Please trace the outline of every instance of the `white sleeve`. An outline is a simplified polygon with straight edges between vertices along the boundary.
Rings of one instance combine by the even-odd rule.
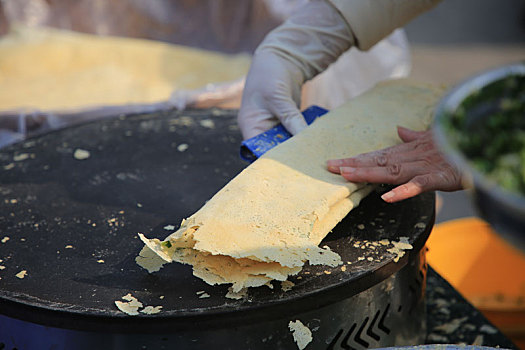
[[[346,21],[355,38],[355,45],[361,50],[367,50],[396,29],[403,26],[418,15],[432,8],[442,0],[328,0],[341,14]]]

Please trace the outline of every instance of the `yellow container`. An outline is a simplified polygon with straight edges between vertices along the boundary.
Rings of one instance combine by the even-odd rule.
[[[431,266],[450,283],[504,333],[516,343],[520,348],[525,349],[525,253],[519,251],[508,244],[495,233],[487,223],[477,218],[466,218],[447,222],[436,225],[430,236],[427,245],[429,249],[427,257]]]

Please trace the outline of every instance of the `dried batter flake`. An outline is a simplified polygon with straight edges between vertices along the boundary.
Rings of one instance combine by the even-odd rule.
[[[90,153],[89,151],[82,149],[76,149],[74,152],[73,157],[78,160],[84,160],[89,158],[91,154]]]
[[[27,271],[25,270],[23,270],[21,271],[15,275],[17,278],[22,279],[25,277],[26,277],[27,273]]]
[[[227,294],[225,296],[226,298],[238,300],[245,298],[248,294],[248,292],[247,288],[241,289],[240,291],[236,292],[234,292],[232,287],[229,287],[228,290]]]
[[[296,285],[292,282],[287,280],[281,282],[281,289],[285,292],[289,291]]]
[[[304,325],[300,320],[290,321],[288,326],[299,349],[301,350],[305,349],[308,344],[313,340],[312,333],[309,328]]]
[[[400,237],[400,238],[398,242],[392,241],[391,243],[395,246],[386,250],[395,256],[393,260],[394,262],[398,262],[405,254],[405,250],[409,250],[414,248],[413,247],[408,241],[408,237]]]
[[[147,306],[142,310],[140,311],[141,313],[148,314],[156,314],[161,312],[162,306]]]
[[[143,307],[143,304],[137,299],[130,294],[132,293],[128,293],[128,294],[122,297],[122,299],[127,301],[128,302],[116,301],[115,300],[115,305],[116,305],[118,309],[127,314],[132,316],[137,315],[139,314],[138,309]]]

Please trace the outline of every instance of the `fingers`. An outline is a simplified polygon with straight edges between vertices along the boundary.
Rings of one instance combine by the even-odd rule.
[[[388,192],[385,193],[380,197],[385,201],[389,203],[394,203],[406,199],[410,198],[425,192],[433,190],[429,184],[432,182],[429,175],[423,175],[419,176],[404,184],[396,187]]]
[[[340,173],[339,169],[342,167],[371,167],[378,166],[383,167],[389,164],[400,162],[402,159],[397,155],[404,155],[403,148],[400,148],[392,150],[388,149],[361,154],[354,157],[341,159],[328,160],[327,163],[328,170],[333,171],[331,172]]]
[[[348,181],[355,182],[382,183],[399,185],[381,197],[386,201],[392,203],[409,198],[424,192],[437,190],[448,191],[454,191],[462,188],[460,172],[446,161],[433,142],[432,135],[429,131],[419,132],[400,127],[398,127],[398,133],[404,143],[378,151],[362,154],[355,157],[342,159],[335,159],[327,161],[328,170],[344,177]]]
[[[413,131],[402,127],[398,127],[398,132],[401,138],[406,139],[405,143],[400,144],[386,148],[382,150],[365,153],[350,158],[327,160],[327,166],[328,170],[335,173],[340,173],[339,167],[383,167],[395,164],[414,162],[418,161],[422,159],[422,155],[433,151],[434,147],[430,139],[431,135],[429,131],[423,132]]]
[[[297,110],[296,112],[289,112],[279,117],[284,127],[293,135],[298,133],[307,127],[307,123],[301,113]]]
[[[274,116],[278,118],[285,128],[293,135],[298,133],[308,126],[307,124],[298,108],[301,96],[301,85],[294,81],[293,76],[288,76],[287,78],[276,85],[269,95],[266,102],[267,106]]]
[[[280,121],[289,132],[294,135],[306,128],[307,124],[294,102],[285,98],[275,99],[271,108],[262,108],[246,103],[239,113],[238,122],[242,134],[244,139],[248,139],[268,130],[277,125]]]
[[[403,126],[398,126],[397,129],[398,135],[401,139],[405,143],[413,141],[419,138],[424,136],[426,132],[424,131],[422,132],[416,131],[402,127]]]
[[[340,167],[340,174],[347,180],[353,182],[386,183],[391,184],[400,184],[408,181],[414,177],[424,165],[420,162],[413,162],[409,163],[395,163],[387,166],[369,167]]]
[[[255,55],[247,77],[238,118],[238,122],[242,133],[245,139],[253,137],[271,128],[280,122],[290,133],[295,134],[299,132],[307,126],[298,108],[300,101],[302,83],[304,79],[300,69],[271,51],[259,50]]]
[[[382,199],[391,203],[410,198],[425,192],[438,190],[445,191],[454,191],[462,189],[461,176],[458,170],[442,160],[435,159],[437,163],[431,165],[421,162],[406,163],[397,165],[392,165],[385,167],[370,167],[356,168],[340,167],[340,173],[345,179],[352,182],[367,182],[371,183],[402,184],[383,195]]]
[[[384,201],[391,203],[397,202],[406,199],[410,198],[425,192],[440,190],[447,191],[453,191],[461,189],[461,178],[458,173],[451,167],[444,166],[441,171],[416,176],[406,183],[396,187],[388,192],[384,193],[381,197]]]
[[[339,168],[344,167],[383,167],[394,164],[413,162],[420,160],[421,158],[420,154],[414,151],[414,145],[401,144],[387,149],[361,154],[350,158],[327,160],[327,166],[328,170],[335,173],[340,173]]]
[[[305,121],[303,115],[299,111],[294,103],[290,103],[290,105],[282,109],[275,110],[275,114],[279,119],[283,125],[285,129],[293,135],[298,133],[308,126]]]

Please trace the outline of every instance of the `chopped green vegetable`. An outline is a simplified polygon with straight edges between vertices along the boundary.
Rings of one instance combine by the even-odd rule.
[[[525,76],[512,76],[495,82],[481,89],[464,100],[457,110],[448,118],[445,127],[452,143],[456,147],[464,154],[472,166],[508,191],[525,195]]]
[[[162,243],[161,241],[161,246],[168,248],[171,248],[172,246],[171,242],[169,241],[163,241]]]

